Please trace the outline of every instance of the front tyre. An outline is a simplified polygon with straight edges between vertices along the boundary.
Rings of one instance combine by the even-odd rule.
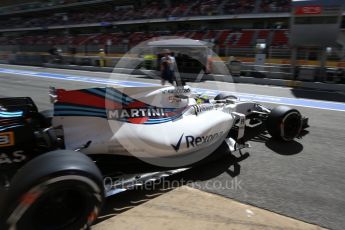
[[[12,180],[10,189],[5,193],[4,201],[0,206],[0,215],[3,226],[7,226],[3,229],[48,230],[58,230],[87,229],[97,217],[101,209],[104,198],[104,187],[102,181],[102,176],[96,165],[85,155],[74,151],[58,150],[41,155],[34,159],[19,170]]]
[[[232,94],[227,92],[221,92],[223,93],[220,93],[213,99],[217,101],[221,100],[232,99],[233,99],[237,100],[238,98]]]
[[[273,138],[284,141],[291,141],[297,137],[298,137],[302,129],[302,117],[299,111],[295,109],[291,109],[290,107],[286,106],[278,106],[272,110],[268,117],[266,126],[269,133]]]

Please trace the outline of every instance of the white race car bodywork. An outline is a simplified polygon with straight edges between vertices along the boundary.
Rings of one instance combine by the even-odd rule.
[[[181,88],[169,87],[114,88],[79,90],[71,91],[57,90],[54,109],[53,126],[63,126],[65,145],[66,149],[77,149],[89,142],[92,142],[87,148],[83,149],[83,153],[90,154],[112,154],[130,156],[136,156],[142,158],[152,158],[177,156],[194,153],[203,154],[211,153],[219,147],[228,136],[230,129],[234,126],[236,121],[241,120],[243,132],[245,115],[255,109],[256,103],[250,102],[241,102],[234,99],[221,103],[211,100],[204,103],[196,103],[196,96],[191,95],[191,89],[185,86]]]

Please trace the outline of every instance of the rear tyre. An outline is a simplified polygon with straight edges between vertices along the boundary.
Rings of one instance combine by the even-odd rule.
[[[302,117],[299,111],[286,106],[278,106],[272,110],[268,117],[266,127],[267,125],[267,130],[272,137],[279,140],[286,141],[291,141],[297,137],[298,137],[301,131],[302,127]]]
[[[104,198],[104,188],[100,171],[96,166],[86,155],[74,151],[58,150],[41,155],[34,159],[19,170],[12,180],[10,189],[6,192],[3,202],[0,206],[0,213],[2,229],[34,230],[87,229],[97,217],[102,205]]]

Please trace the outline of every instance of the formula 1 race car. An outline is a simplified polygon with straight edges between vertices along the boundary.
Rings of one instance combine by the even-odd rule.
[[[189,86],[172,87],[158,87],[96,88],[76,90],[51,89],[50,97],[54,105],[53,111],[39,112],[31,98],[0,98],[0,211],[1,229],[87,229],[98,216],[105,198],[125,190],[130,187],[180,172],[201,163],[206,163],[209,156],[225,143],[232,152],[249,146],[244,139],[247,128],[263,125],[273,138],[287,142],[300,137],[303,131],[308,125],[308,119],[303,117],[297,110],[284,106],[269,109],[255,102],[243,101],[228,93],[221,93],[212,99],[192,92]]]

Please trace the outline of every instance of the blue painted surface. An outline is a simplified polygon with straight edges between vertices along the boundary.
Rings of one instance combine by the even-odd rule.
[[[159,86],[159,84],[139,82],[129,81],[121,81],[109,79],[103,79],[84,76],[62,74],[42,72],[29,71],[8,69],[4,68],[0,68],[0,73],[14,74],[18,75],[29,76],[39,78],[53,79],[62,80],[82,82],[90,83],[94,83],[106,85],[114,85],[126,87],[140,87]],[[328,110],[332,110],[345,112],[345,103],[315,100],[295,98],[281,97],[264,95],[248,94],[247,93],[231,92],[236,96],[237,96],[242,100],[249,100],[266,103],[284,104],[286,105],[297,106],[320,109]],[[203,89],[199,88],[195,88],[194,91],[198,93],[205,93],[214,96],[222,91],[217,90]]]

